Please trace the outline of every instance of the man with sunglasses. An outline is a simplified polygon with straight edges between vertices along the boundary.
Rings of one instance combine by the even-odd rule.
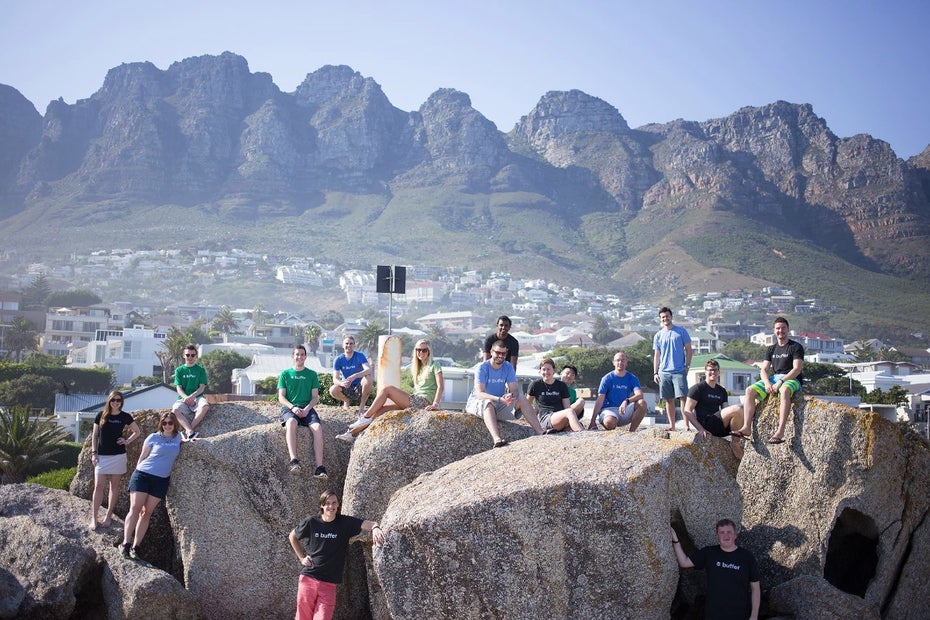
[[[187,439],[193,439],[199,437],[199,433],[195,429],[201,423],[209,409],[209,404],[203,394],[207,388],[208,382],[207,373],[203,366],[197,363],[198,352],[195,344],[189,344],[183,350],[184,364],[177,367],[174,374],[174,385],[179,396],[172,409],[184,430]],[[190,415],[194,416],[190,423],[187,419]]]

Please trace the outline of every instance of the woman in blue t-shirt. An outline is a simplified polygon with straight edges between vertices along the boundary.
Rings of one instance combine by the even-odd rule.
[[[152,513],[159,502],[165,498],[170,481],[170,474],[174,463],[180,451],[180,444],[197,439],[185,439],[178,429],[178,422],[173,411],[162,415],[159,422],[159,432],[153,433],[146,438],[135,469],[129,482],[130,500],[130,510],[125,519],[124,538],[121,548],[122,557],[138,559],[138,548],[147,530]]]
[[[130,414],[121,410],[125,398],[120,391],[111,391],[103,409],[95,418],[91,435],[92,461],[95,468],[94,477],[94,490],[92,498],[92,513],[89,525],[90,530],[96,530],[98,526],[108,527],[111,523],[119,492],[121,479],[127,470],[126,446],[141,436],[141,430]],[[98,515],[107,485],[109,485],[107,512],[103,521],[98,521]],[[127,425],[133,433],[127,438],[122,436]]]

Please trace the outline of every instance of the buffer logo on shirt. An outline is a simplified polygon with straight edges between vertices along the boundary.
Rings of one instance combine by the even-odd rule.
[[[334,539],[338,538],[338,534],[336,533],[325,533],[317,532],[313,535],[317,538],[330,539]]]
[[[718,561],[716,562],[716,566],[723,569],[740,570],[740,565],[737,564]]]

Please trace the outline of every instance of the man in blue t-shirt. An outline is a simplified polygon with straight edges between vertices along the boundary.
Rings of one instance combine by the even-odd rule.
[[[353,335],[346,335],[343,341],[344,353],[338,356],[334,362],[333,383],[330,389],[330,394],[334,399],[343,403],[343,407],[348,409],[352,399],[359,399],[359,420],[364,416],[369,395],[373,386],[372,370],[367,358],[363,353],[355,350],[356,343]]]
[[[479,367],[475,380],[475,387],[466,404],[465,411],[482,418],[492,438],[494,447],[505,447],[508,442],[500,437],[498,418],[504,419],[513,418],[516,410],[520,410],[536,433],[543,434],[535,409],[520,392],[517,383],[515,371],[510,362],[505,360],[508,354],[508,350],[503,340],[498,340],[491,346],[491,359],[482,363]]]
[[[615,370],[602,377],[588,429],[596,429],[598,421],[607,431],[629,424],[631,432],[636,430],[646,414],[647,408],[638,378],[625,370],[628,360],[626,354],[621,351],[616,353],[613,359]]]
[[[665,400],[667,416],[669,423],[668,430],[674,431],[676,420],[676,399],[680,400],[682,410],[684,410],[685,400],[688,393],[687,373],[689,369],[693,353],[690,335],[683,327],[673,325],[671,308],[664,307],[658,312],[661,328],[655,335],[653,340],[654,358],[654,377],[659,389],[659,398]],[[686,430],[690,427],[688,421],[685,419]]]

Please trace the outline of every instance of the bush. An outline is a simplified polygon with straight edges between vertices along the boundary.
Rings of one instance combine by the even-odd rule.
[[[68,491],[71,483],[77,472],[77,466],[72,467],[55,469],[33,476],[29,477],[26,481],[44,486],[51,489],[56,489]]]

